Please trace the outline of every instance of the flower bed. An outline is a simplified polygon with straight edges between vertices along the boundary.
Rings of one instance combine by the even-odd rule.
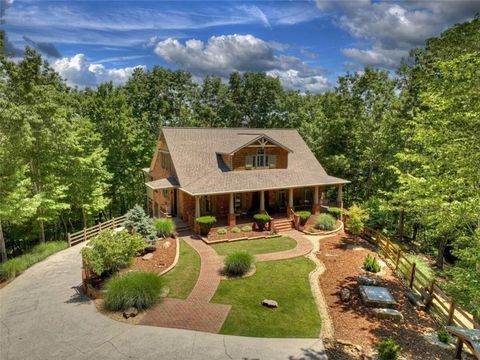
[[[269,230],[254,230],[254,222],[250,223],[245,223],[240,225],[232,226],[216,227],[211,229],[207,237],[201,238],[207,243],[212,243],[233,241],[259,238],[274,237],[281,236]],[[248,226],[249,230],[244,229]]]
[[[327,231],[315,229],[315,221],[318,215],[312,215],[307,221],[304,227],[300,229],[303,233],[310,235],[327,235],[336,233],[342,230],[344,225],[342,221],[338,220],[336,220],[336,228],[333,230]]]

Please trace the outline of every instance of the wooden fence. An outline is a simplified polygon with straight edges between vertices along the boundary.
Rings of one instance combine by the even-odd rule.
[[[93,237],[97,235],[100,231],[108,229],[115,229],[122,226],[127,216],[124,215],[119,217],[113,218],[105,222],[97,224],[93,226],[74,233],[68,233],[67,236],[68,246],[70,247],[84,241],[86,241]]]
[[[429,311],[440,321],[448,325],[454,325],[470,329],[479,329],[480,325],[473,317],[473,315],[464,310],[447,294],[436,284],[434,279],[430,279],[417,268],[415,263],[408,259],[400,247],[378,231],[368,228],[364,228],[364,236],[378,245],[380,253],[384,258],[389,266],[398,274],[403,277],[408,286],[416,293],[420,295],[425,302]]]

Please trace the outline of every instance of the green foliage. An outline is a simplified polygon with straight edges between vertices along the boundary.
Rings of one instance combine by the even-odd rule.
[[[348,217],[346,221],[347,226],[349,231],[353,234],[358,236],[362,234],[365,223],[368,219],[368,214],[360,207],[354,204],[350,208],[347,212]]]
[[[123,275],[119,275],[112,278],[106,283],[105,288],[106,292],[104,300],[104,306],[107,310],[116,311],[126,310],[131,307],[143,310],[155,304],[160,298],[161,289],[164,285],[163,279],[154,273],[135,271]]]
[[[336,207],[328,207],[327,209],[327,213],[338,219],[342,213],[343,212],[342,208]]]
[[[217,234],[220,235],[226,235],[227,233],[227,229],[225,228],[221,228],[217,229]]]
[[[260,230],[264,230],[266,225],[271,219],[269,215],[264,213],[258,213],[253,216],[253,219],[256,224]]]
[[[315,227],[317,230],[328,231],[334,230],[336,226],[336,222],[335,218],[331,215],[327,214],[320,214],[315,220]]]
[[[422,256],[418,255],[408,255],[407,258],[411,263],[415,263],[416,265],[416,270],[421,272],[429,280],[433,279],[433,278],[435,274],[433,270],[427,260],[425,260]]]
[[[172,235],[175,231],[175,223],[170,219],[166,219],[160,218],[154,220],[153,224],[157,232],[157,236],[167,237]]]
[[[231,230],[232,233],[240,233],[242,230],[238,227],[232,227]]]
[[[224,264],[224,270],[227,275],[232,276],[240,276],[246,274],[250,270],[254,263],[254,256],[247,252],[242,251],[238,251],[230,254],[225,257]]]
[[[364,260],[363,264],[363,268],[367,271],[374,273],[376,273],[380,272],[381,268],[381,267],[376,257],[369,255],[367,255]]]
[[[157,230],[154,225],[152,220],[139,205],[135,205],[132,209],[128,211],[126,215],[126,219],[124,223],[125,228],[132,233],[137,233],[147,240],[154,241],[157,239]]]
[[[299,211],[295,213],[299,216],[300,220],[300,224],[302,225],[306,225],[305,224],[310,217],[311,216],[311,212],[309,211]]]
[[[242,225],[241,231],[244,232],[251,232],[253,230],[251,225],[244,225],[243,227]]]
[[[451,338],[450,334],[444,329],[440,329],[442,330],[437,331],[437,336],[438,340],[442,342],[443,343],[448,344]]]
[[[89,242],[88,246],[82,249],[82,253],[85,265],[98,275],[100,276],[112,274],[122,268],[129,266],[136,255],[145,248],[145,243],[142,237],[137,234],[130,234],[125,231],[120,231],[106,230],[101,232]]]
[[[68,244],[64,241],[50,241],[35,246],[28,252],[18,257],[10,259],[4,263],[0,264],[0,278],[5,279],[11,279],[17,276],[33,265],[43,260],[53,254],[66,248]]]
[[[387,338],[387,339],[380,341],[376,346],[377,349],[381,360],[396,360],[402,350],[401,346],[394,340],[391,338]]]
[[[199,225],[201,234],[203,235],[207,235],[211,228],[216,222],[216,218],[213,216],[204,216],[200,217],[197,217],[195,220],[198,225]]]

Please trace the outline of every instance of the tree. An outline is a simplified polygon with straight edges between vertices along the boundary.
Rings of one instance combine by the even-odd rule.
[[[349,209],[346,213],[347,217],[346,224],[348,229],[353,235],[358,236],[362,234],[365,224],[368,219],[368,215],[365,210],[358,206],[354,204]]]

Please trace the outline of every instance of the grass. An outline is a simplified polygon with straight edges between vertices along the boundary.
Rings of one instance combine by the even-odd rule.
[[[186,299],[195,285],[199,275],[200,269],[200,257],[196,251],[184,241],[180,239],[180,254],[178,263],[173,270],[163,276],[170,290],[168,297],[182,299]]]
[[[257,263],[255,274],[247,278],[232,280],[223,280],[212,300],[213,303],[231,304],[232,308],[221,330],[221,334],[261,337],[278,337],[315,338],[319,335],[321,323],[319,314],[309,284],[308,275],[315,267],[314,263],[302,256],[287,260]],[[269,299],[276,300],[280,306],[276,309],[269,309],[261,305],[262,299]]]
[[[105,286],[106,292],[104,300],[104,305],[106,309],[112,311],[125,310],[131,307],[135,307],[140,310],[146,309],[158,301],[160,297],[160,293],[164,283],[164,279],[151,272],[139,272],[131,272],[124,275],[116,276],[110,279]]]
[[[234,242],[214,244],[212,245],[215,251],[220,255],[228,255],[235,252],[242,251],[246,251],[252,254],[260,254],[276,252],[287,250],[295,248],[297,244],[295,240],[289,237],[278,237],[274,238],[260,239],[238,241]]]
[[[66,241],[50,241],[34,246],[31,250],[20,256],[11,259],[0,265],[0,279],[12,279],[17,276],[36,263],[40,262],[49,256],[68,247]]]

